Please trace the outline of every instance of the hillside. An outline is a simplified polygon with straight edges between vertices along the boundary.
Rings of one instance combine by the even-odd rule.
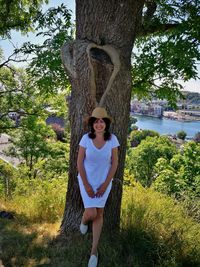
[[[185,102],[189,105],[196,105],[200,106],[200,93],[192,92],[185,91],[187,92],[183,92],[183,96],[184,94],[186,98],[186,100],[180,100],[182,101],[180,102],[185,101],[183,102],[187,101]]]

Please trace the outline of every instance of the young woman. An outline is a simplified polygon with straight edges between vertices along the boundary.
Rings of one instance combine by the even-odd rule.
[[[82,234],[86,234],[88,229],[88,222],[92,221],[93,242],[92,243],[91,255],[88,263],[88,267],[96,267],[98,263],[98,254],[97,249],[103,223],[103,211],[112,186],[112,179],[116,171],[118,163],[118,151],[119,143],[115,135],[110,133],[109,130],[111,119],[107,114],[106,110],[102,107],[98,107],[93,110],[91,117],[89,117],[88,122],[90,132],[84,135],[83,136],[79,144],[79,148],[77,164],[79,173],[78,178],[80,190],[85,210],[83,214],[80,226],[80,230]]]

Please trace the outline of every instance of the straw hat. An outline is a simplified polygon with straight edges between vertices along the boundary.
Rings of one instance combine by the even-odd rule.
[[[108,116],[106,109],[102,107],[96,107],[93,111],[91,115],[91,116],[88,117],[86,121],[88,122],[91,117],[93,117],[99,119],[106,118],[110,120],[111,123],[112,119],[110,116]]]

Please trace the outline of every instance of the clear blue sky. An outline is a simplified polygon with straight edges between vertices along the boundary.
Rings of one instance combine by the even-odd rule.
[[[19,47],[23,42],[29,41],[34,42],[34,40],[37,44],[38,40],[39,39],[36,39],[34,34],[30,33],[28,35],[24,36],[22,36],[19,32],[13,31],[12,32],[12,42],[15,46]],[[75,18],[75,0],[49,0],[49,4],[48,5],[44,5],[43,9],[45,10],[49,8],[50,7],[54,6],[54,7],[59,5],[62,3],[64,3],[68,8],[72,10],[72,19],[74,22]],[[190,82],[184,83],[183,81],[179,82],[184,86],[185,90],[193,91],[195,92],[199,92],[200,94],[200,80],[196,81],[194,80],[188,81]],[[13,45],[9,42],[5,40],[3,41],[0,40],[0,47],[2,47],[4,51],[5,58],[6,58],[12,53],[13,49]],[[198,67],[199,73],[199,77],[200,75],[200,67]]]

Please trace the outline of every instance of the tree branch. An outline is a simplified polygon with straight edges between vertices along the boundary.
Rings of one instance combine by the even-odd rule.
[[[11,56],[9,56],[7,60],[0,64],[0,68],[4,67],[5,66],[9,68],[12,68],[6,64],[8,63],[11,62],[17,62],[17,63],[21,62],[25,62],[28,60],[26,59],[19,59],[19,60],[11,58],[13,55],[16,55],[15,51]]]
[[[152,0],[146,0],[145,4],[147,8],[147,9],[143,17],[143,24],[145,24],[149,22],[153,17],[154,13],[156,12],[157,6],[156,2]]]
[[[138,37],[141,37],[158,32],[163,33],[170,30],[177,28],[179,25],[180,27],[180,23],[171,23],[173,24],[168,23],[166,24],[149,25],[148,26],[143,24],[141,26],[137,34]]]
[[[147,9],[143,16],[141,25],[137,33],[138,38],[139,37],[146,36],[149,34],[152,34],[158,32],[164,33],[165,32],[172,29],[176,28],[181,24],[179,23],[169,23],[165,24],[159,23],[157,20],[156,23],[153,19],[157,8],[157,3],[153,0],[146,0],[145,3],[145,5]]]

